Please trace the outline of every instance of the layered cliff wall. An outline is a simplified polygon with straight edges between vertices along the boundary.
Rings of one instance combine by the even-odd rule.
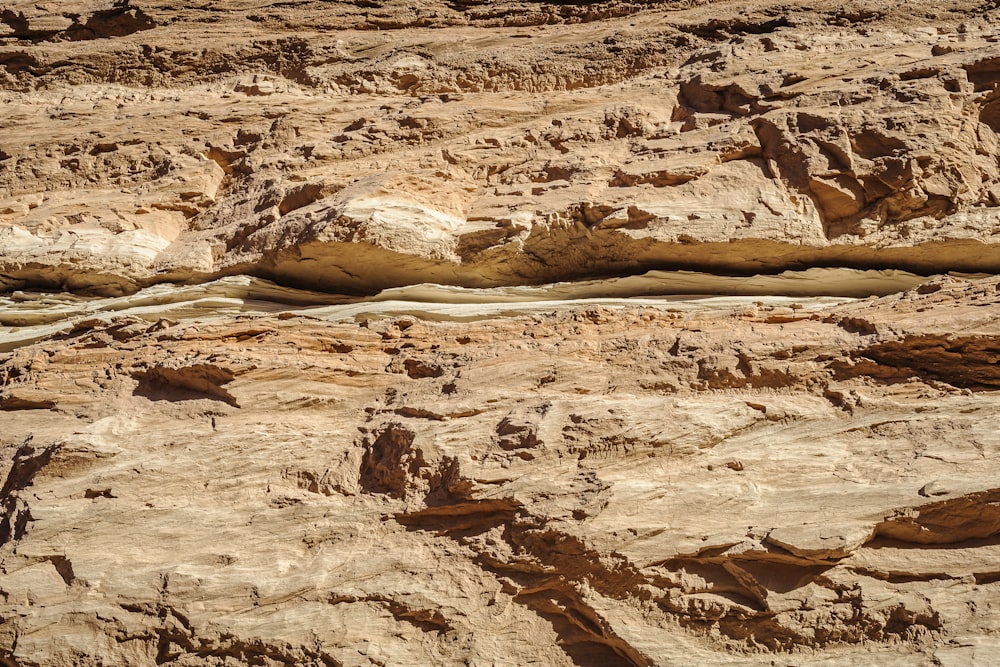
[[[1000,11],[996,2],[626,2],[159,2],[12,2],[0,11],[0,665],[993,665],[1000,659],[1000,431]]]
[[[470,286],[521,284],[667,268],[743,274],[818,266],[995,272],[1000,267],[995,209],[1000,205],[1000,103],[995,90],[1000,63],[993,8],[975,3],[867,8],[818,3],[807,7],[716,3],[429,3],[402,11],[393,3],[218,4],[183,8],[152,2],[101,9],[94,3],[17,4],[5,12],[0,57],[5,127],[0,156],[0,222],[5,233],[0,270],[8,289],[32,285],[116,295],[158,282],[197,281],[243,272],[303,287],[358,293],[425,281]]]

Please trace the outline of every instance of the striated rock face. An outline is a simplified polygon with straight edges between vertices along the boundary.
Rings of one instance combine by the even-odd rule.
[[[253,2],[168,3],[162,0],[10,2],[0,8],[0,604],[0,665],[178,665],[990,665],[1000,663],[1000,277],[1000,6],[995,2],[752,2]]]
[[[818,266],[977,271],[1000,271],[996,215],[1000,200],[1000,99],[995,91],[1000,64],[995,8],[978,2],[904,3],[894,8],[819,2],[805,9],[766,2],[747,8],[715,3],[421,3],[401,8],[394,2],[220,3],[179,9],[175,3],[15,3],[0,16],[0,97],[8,130],[0,140],[0,274],[8,289],[32,285],[119,295],[149,284],[248,273],[306,287],[361,292],[425,281],[468,286],[508,285],[669,267],[738,273]]]
[[[341,322],[331,309],[221,319],[164,320],[156,310],[83,321],[61,335],[15,349],[3,363],[6,463],[4,492],[1,650],[10,664],[629,664],[848,664],[989,664],[999,655],[995,607],[1000,602],[997,398],[1000,369],[1000,283],[994,278],[973,283],[944,279],[881,300],[794,304],[714,301],[592,305],[497,319],[478,315],[475,306],[452,306],[448,322],[392,314]]]

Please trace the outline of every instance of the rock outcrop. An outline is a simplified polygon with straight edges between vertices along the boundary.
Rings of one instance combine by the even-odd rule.
[[[995,211],[1000,204],[1000,101],[996,92],[1000,62],[995,8],[958,1],[930,10],[921,2],[871,10],[826,1],[807,9],[761,3],[746,10],[716,3],[424,3],[404,9],[397,3],[215,4],[199,8],[152,1],[102,8],[18,2],[4,12],[0,67],[6,131],[0,142],[0,273],[7,288],[41,286],[114,295],[156,283],[247,273],[302,287],[363,293],[423,281],[478,287],[676,268],[740,274],[821,266],[905,269],[922,273],[1000,270]]]
[[[7,2],[0,13],[0,665],[850,665],[987,665],[1000,661],[1000,431],[1000,34],[997,2],[800,3],[642,0],[615,2],[344,1],[171,3],[159,0]]]
[[[78,322],[71,330],[12,351],[3,364],[6,466],[3,494],[3,653],[10,664],[464,664],[753,664],[854,661],[957,664],[996,657],[998,502],[996,408],[1000,354],[997,279],[972,282],[943,279],[882,299],[830,304],[788,301],[613,303],[494,318],[467,304],[452,306],[450,322],[376,313],[346,322],[331,308],[224,318],[164,319],[158,309]]]

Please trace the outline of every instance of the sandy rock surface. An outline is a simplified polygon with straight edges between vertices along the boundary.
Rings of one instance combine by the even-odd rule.
[[[778,664],[873,662],[880,664],[986,664],[996,656],[998,457],[998,282],[941,279],[883,299],[827,303],[695,302],[579,307],[498,318],[478,316],[469,305],[442,323],[388,313],[350,321],[294,312],[170,320],[156,312],[76,320],[68,331],[13,350],[2,367],[7,471],[4,498],[1,649],[13,664],[443,664]]]
[[[916,270],[1000,271],[1000,238],[994,209],[1000,205],[1000,103],[995,90],[1000,63],[996,9],[980,2],[918,3],[580,3],[212,2],[179,7],[173,1],[45,3],[14,1],[0,18],[0,94],[6,130],[0,140],[0,272],[7,287],[44,286],[118,295],[152,283],[247,273],[323,290],[365,292],[418,282],[479,286],[531,283],[667,267],[743,273],[829,265]]]
[[[433,665],[995,665],[1000,663],[1000,90],[1000,6],[995,2],[551,2],[168,2],[161,0],[7,2],[0,10],[0,665],[10,666]]]

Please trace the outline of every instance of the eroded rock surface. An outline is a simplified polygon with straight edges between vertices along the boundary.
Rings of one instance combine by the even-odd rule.
[[[0,654],[0,665],[33,665],[991,665],[1000,662],[1000,431],[1000,214],[1000,9],[995,2],[665,2],[256,2],[11,2],[0,8]]]
[[[17,0],[0,16],[0,96],[7,130],[0,141],[0,275],[8,288],[35,285],[118,294],[157,282],[247,273],[312,288],[365,292],[418,282],[489,286],[673,268],[746,273],[818,266],[977,271],[1000,271],[996,216],[1000,201],[997,9],[988,3],[960,2],[871,7],[821,1],[806,7],[769,3],[386,3],[380,2],[226,3],[180,7],[173,3],[30,3]]]
[[[997,390],[1000,385],[999,283],[942,279],[897,295],[836,305],[752,303],[676,308],[671,303],[580,307],[496,319],[466,311],[465,322],[385,315],[344,322],[291,313],[179,321],[129,314],[80,326],[10,352],[3,364],[6,462],[4,493],[1,651],[12,664],[452,664],[778,664],[874,662],[878,664],[971,664],[996,658],[998,586]]]

